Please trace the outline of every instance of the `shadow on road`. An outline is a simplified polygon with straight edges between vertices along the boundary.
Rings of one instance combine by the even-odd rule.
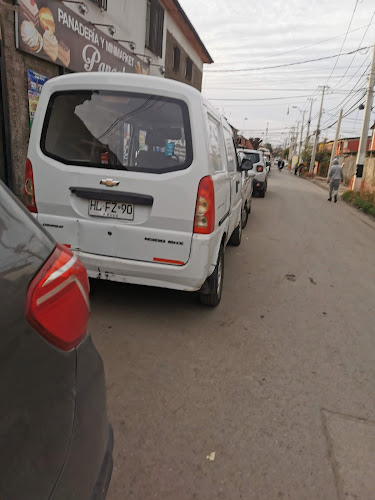
[[[198,308],[207,310],[207,307],[202,306],[199,301],[198,293],[182,292],[168,289],[121,283],[111,281],[97,280],[90,280],[91,294],[91,300],[93,308],[100,303],[111,303],[112,306],[122,309],[138,309],[141,314],[147,304],[147,311],[150,312],[154,311],[159,313],[163,308],[167,314],[169,310],[181,309],[181,311],[192,310]]]

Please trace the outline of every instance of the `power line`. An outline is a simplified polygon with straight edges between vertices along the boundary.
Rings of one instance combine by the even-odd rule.
[[[326,85],[327,85],[337,65],[337,63],[341,55],[344,45],[346,41],[349,30],[357,8],[358,2],[358,0],[356,0],[356,1],[352,14],[346,33],[342,44],[340,50],[340,52],[335,63],[330,75],[327,80],[325,84]]]
[[[351,77],[347,82],[346,82],[341,86],[347,85],[359,72],[367,62],[369,62],[368,67],[369,69],[370,65],[370,55],[368,55],[367,58],[365,58],[361,65],[357,70]],[[367,70],[368,69],[364,70],[367,71]]]
[[[369,23],[363,36],[359,44],[360,47],[362,44],[370,26],[375,15],[375,9],[374,11],[371,18]],[[336,84],[337,87],[339,83],[340,83],[347,73],[351,66],[357,54],[358,53],[355,53],[344,74],[342,78]]]
[[[330,59],[340,56],[345,55],[351,55],[362,50],[364,50],[374,47],[371,45],[369,46],[363,47],[347,52],[319,58],[302,61],[292,63],[288,63],[279,65],[269,66],[257,68],[230,69],[214,70],[206,70],[207,74],[216,73],[223,73],[244,72],[259,71],[261,70],[278,68],[283,67],[299,65],[314,62]]]
[[[295,98],[299,98],[310,97],[310,93],[309,95],[293,96],[269,97],[271,98],[215,98],[211,97],[207,98],[207,99],[215,101],[238,101],[242,102],[255,101],[261,101],[282,100],[290,100]]]
[[[276,57],[297,51],[312,47],[341,37],[350,33],[353,33],[362,29],[367,28],[372,24],[375,24],[370,22],[370,24],[361,26],[346,33],[343,33],[339,35],[326,39],[307,45],[293,49],[280,53],[276,53],[276,55],[270,58]],[[225,62],[219,61],[221,62],[215,62],[215,64],[233,64],[233,61]],[[246,62],[253,62],[253,60],[249,61],[239,61],[243,63]]]
[[[359,94],[357,93],[361,91],[361,89],[356,89],[356,88],[359,84],[364,76],[368,70],[370,66],[370,63],[355,84],[352,89],[349,93],[347,97],[343,99],[340,103],[333,108],[327,111],[333,111],[337,109],[342,106],[345,101],[350,98],[350,95],[354,93],[355,94]]]
[[[356,107],[358,104],[363,98],[362,96],[352,107],[351,109],[346,112],[343,116],[343,118],[347,116],[356,110]],[[326,130],[330,128],[336,124],[338,120],[337,120],[331,124],[330,125],[325,127],[321,129],[321,131]]]
[[[315,92],[315,90],[313,89],[299,88],[301,89],[295,88],[291,89],[281,88],[269,88],[247,87],[236,87],[230,88],[232,87],[210,87],[208,88],[214,90],[241,91],[278,91],[276,92],[293,91],[300,92],[304,91],[304,92],[308,91]],[[344,93],[344,94],[351,91],[350,89],[341,89],[339,90],[334,90],[330,93]],[[365,88],[362,89],[365,90]]]

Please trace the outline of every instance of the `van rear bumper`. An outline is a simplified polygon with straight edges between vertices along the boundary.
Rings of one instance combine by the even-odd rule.
[[[85,266],[89,277],[94,278],[136,284],[187,291],[195,291],[200,289],[207,278],[214,271],[221,239],[221,233],[217,232],[208,236],[198,234],[193,236],[189,261],[181,266],[148,262],[102,256],[80,251],[73,252],[78,256]]]

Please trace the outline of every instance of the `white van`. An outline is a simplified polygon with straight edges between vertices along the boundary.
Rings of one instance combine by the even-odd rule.
[[[241,169],[238,164],[230,127],[204,99],[198,91],[187,85],[166,79],[139,75],[104,73],[79,73],[52,78],[43,87],[31,133],[25,179],[26,204],[45,228],[61,243],[69,246],[84,263],[91,278],[96,278],[189,291],[200,290],[201,302],[215,307],[221,299],[224,265],[224,251],[227,241],[238,246],[241,240]],[[251,162],[245,162],[243,169],[251,168]]]

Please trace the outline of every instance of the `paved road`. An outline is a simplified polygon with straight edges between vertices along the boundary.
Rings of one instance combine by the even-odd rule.
[[[375,224],[341,201],[335,205],[327,202],[326,192],[316,185],[285,172],[272,172],[266,199],[254,199],[253,210],[240,247],[227,249],[223,301],[217,309],[207,309],[199,305],[193,295],[164,290],[102,282],[92,300],[91,331],[106,365],[109,414],[115,430],[114,470],[108,500],[139,499],[229,499],[369,499],[375,497],[375,427],[373,423],[375,406],[375,342],[374,319],[375,275]],[[214,462],[205,458],[212,452],[216,453]]]

